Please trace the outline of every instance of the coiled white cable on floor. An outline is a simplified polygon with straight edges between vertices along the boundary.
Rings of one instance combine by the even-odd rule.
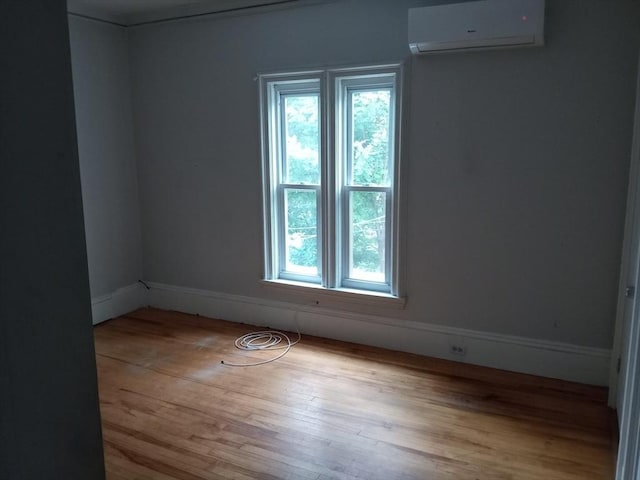
[[[301,338],[299,330],[297,332],[298,339],[293,341],[285,334],[278,331],[266,330],[264,331],[258,331],[249,333],[240,337],[235,340],[235,344],[236,348],[247,351],[264,350],[276,350],[283,349],[282,352],[273,358],[262,361],[247,363],[236,363],[221,361],[223,365],[239,367],[263,365],[277,360],[287,354],[292,346],[300,342]]]

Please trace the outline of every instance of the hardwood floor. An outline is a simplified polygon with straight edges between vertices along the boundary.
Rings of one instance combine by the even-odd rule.
[[[264,366],[240,368],[221,365],[220,360],[241,362],[269,358],[274,352],[242,352],[234,348],[234,338],[257,328],[173,312],[143,309],[95,327],[100,400],[107,474],[109,480],[134,479],[268,479],[501,480],[505,479],[584,480],[613,478],[611,414],[606,405],[606,389],[529,376],[306,336],[282,359]]]

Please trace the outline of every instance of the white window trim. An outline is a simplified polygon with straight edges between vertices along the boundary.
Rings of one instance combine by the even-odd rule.
[[[276,124],[275,113],[268,108],[270,95],[274,95],[278,92],[268,89],[267,84],[272,83],[283,82],[288,84],[288,90],[294,90],[291,85],[295,80],[304,83],[320,79],[318,90],[322,91],[324,87],[323,70],[296,73],[269,75],[260,75],[260,95],[261,136],[262,152],[263,204],[263,215],[264,275],[264,279],[277,278],[280,266],[276,260],[280,257],[272,254],[279,245],[277,240],[278,232],[274,231],[271,218],[279,213],[277,202],[277,195],[274,199],[272,193],[276,188],[278,181],[276,170],[279,157],[278,153],[273,147],[279,144],[275,139],[278,134],[277,129],[268,129],[264,126]],[[320,108],[322,117],[324,114],[324,106],[321,102]],[[323,134],[321,128],[321,146],[323,143]],[[324,156],[323,148],[320,156]],[[320,163],[325,163],[323,158]],[[267,137],[267,131],[271,137]]]
[[[350,301],[386,305],[403,308],[405,303],[400,276],[401,255],[400,248],[400,212],[402,201],[400,189],[401,141],[403,94],[403,70],[400,64],[346,68],[259,75],[259,91],[261,126],[263,192],[264,271],[263,284],[282,289],[332,297]],[[336,246],[335,233],[337,222],[342,221],[340,200],[336,194],[336,176],[341,173],[333,171],[335,163],[328,158],[339,155],[338,149],[343,148],[338,142],[341,116],[337,116],[337,99],[341,97],[336,90],[341,84],[352,86],[371,84],[370,79],[377,76],[386,77],[393,76],[393,118],[394,132],[392,150],[395,160],[393,164],[393,181],[389,187],[349,187],[344,190],[368,190],[388,192],[387,221],[388,250],[387,257],[390,267],[387,272],[389,288],[378,289],[364,281],[345,280],[338,278],[345,262],[339,257],[345,246]],[[322,184],[318,221],[319,249],[322,253],[320,269],[321,281],[314,283],[307,278],[290,275],[280,279],[280,267],[278,258],[282,258],[284,252],[272,253],[284,243],[277,240],[272,218],[279,208],[275,203],[273,192],[277,184],[275,165],[279,161],[278,152],[273,151],[274,140],[267,136],[276,134],[270,126],[275,124],[274,112],[269,108],[273,85],[279,82],[307,82],[317,80],[321,94],[320,111],[322,121],[320,131],[320,155]],[[370,77],[361,79],[356,78],[365,75]],[[367,285],[367,289],[357,287]]]
[[[342,103],[349,94],[349,90],[359,87],[390,87],[394,94],[391,98],[392,103],[390,124],[394,126],[394,135],[391,139],[391,151],[393,158],[397,159],[393,164],[394,169],[399,160],[399,136],[400,128],[397,110],[401,104],[399,88],[402,77],[400,68],[387,69],[383,67],[367,69],[365,73],[360,69],[333,70],[328,72],[330,91],[327,98],[336,100],[328,105],[329,121],[334,122],[333,126],[335,144],[331,146],[335,157],[350,156],[346,146],[337,142],[350,136],[348,116],[349,109]],[[391,265],[391,269],[386,269],[384,285],[374,282],[345,278],[344,272],[349,270],[348,259],[339,256],[348,250],[348,239],[346,235],[341,236],[340,252],[336,252],[336,263],[341,269],[341,275],[337,275],[333,278],[343,277],[338,281],[342,287],[366,291],[383,291],[397,297],[397,284],[394,280],[393,269],[397,269],[398,261],[392,254],[398,250],[392,240],[398,223],[391,199],[396,198],[395,204],[399,202],[396,193],[399,189],[394,185],[399,173],[394,170],[392,174],[394,181],[388,186],[364,186],[348,185],[343,176],[348,176],[348,172],[335,172],[337,182],[327,182],[330,184],[341,183],[340,189],[343,195],[339,196],[332,192],[332,197],[337,198],[340,203],[329,213],[334,213],[339,217],[332,219],[331,225],[341,225],[342,232],[348,232],[347,198],[350,192],[355,191],[384,192],[387,198],[385,231],[386,237],[385,243],[388,247],[385,253],[385,264]],[[388,79],[391,74],[394,80]],[[364,79],[361,75],[368,75]]]

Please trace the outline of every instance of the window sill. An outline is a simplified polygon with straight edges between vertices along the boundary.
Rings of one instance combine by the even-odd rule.
[[[285,292],[298,294],[310,298],[310,302],[316,305],[333,306],[337,306],[341,304],[356,304],[397,309],[404,309],[406,302],[406,297],[399,297],[384,293],[343,288],[337,289],[330,289],[322,286],[302,282],[298,282],[286,280],[269,280],[263,279],[261,282],[264,286]]]

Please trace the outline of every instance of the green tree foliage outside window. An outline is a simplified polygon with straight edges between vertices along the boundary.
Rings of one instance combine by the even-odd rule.
[[[390,151],[389,133],[390,121],[390,89],[356,91],[351,94],[352,129],[351,176],[349,184],[353,185],[376,186],[388,186],[390,179],[389,165]],[[386,194],[379,192],[352,192],[350,201],[351,213],[350,223],[351,235],[351,269],[350,276],[364,280],[384,281],[385,263],[386,213]]]
[[[288,95],[284,97],[285,157],[285,183],[298,184],[319,185],[320,181],[320,157],[319,140],[320,136],[319,119],[319,98],[317,94],[311,95]],[[286,235],[286,256],[287,270],[305,274],[318,275],[318,259],[317,202],[315,190],[287,189],[285,197],[286,201],[285,209],[287,218]]]

